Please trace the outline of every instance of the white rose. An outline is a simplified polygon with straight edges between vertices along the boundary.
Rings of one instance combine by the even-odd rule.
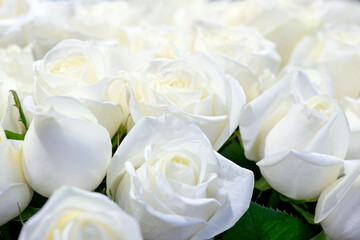
[[[124,45],[128,41],[125,29],[124,27],[138,20],[139,16],[137,15],[138,9],[132,8],[130,2],[120,1],[98,1],[94,2],[88,1],[78,1],[71,4],[72,8],[72,13],[67,22],[67,26],[70,31],[70,38],[83,39],[103,40],[108,39],[116,39],[120,44]]]
[[[0,49],[0,125],[6,130],[18,133],[24,134],[26,130],[24,125],[19,120],[20,116],[19,111],[15,106],[14,98],[10,91],[11,90],[15,90],[21,102],[27,95],[33,94],[34,88],[34,82],[32,70],[33,59],[30,47],[27,47],[22,49],[17,46],[13,45],[5,49]]]
[[[321,30],[315,32],[303,38],[298,44],[294,51],[290,60],[290,63],[294,65],[309,66],[315,66],[327,69],[330,73],[333,80],[333,90],[335,98],[339,99],[345,96],[349,97],[356,98],[360,95],[360,68],[358,67],[360,63],[360,26],[348,25],[346,26],[334,26]]]
[[[287,66],[283,68],[280,72],[277,77],[280,79],[291,73],[295,71],[300,71],[304,73],[308,78],[311,82],[318,90],[322,95],[326,95],[330,97],[334,97],[334,87],[333,85],[334,81],[329,70],[328,69],[318,65],[299,66],[293,65],[287,65]]]
[[[0,226],[4,224],[19,215],[19,211],[23,211],[28,205],[32,197],[33,191],[28,185],[23,174],[21,163],[22,159],[22,145],[20,142],[9,140],[7,140],[3,129],[0,126]]]
[[[102,98],[102,93],[103,85],[107,85],[106,81],[102,81],[106,76],[106,68],[104,58],[100,51],[93,43],[84,41],[74,40],[64,40],[47,53],[42,60],[35,62],[34,69],[34,73],[37,81],[38,93],[38,98],[42,98],[44,94],[55,95],[68,95],[93,98]],[[100,89],[96,92],[94,88]]]
[[[134,49],[128,46],[124,46],[120,45],[117,41],[113,40],[107,40],[96,43],[96,45],[101,51],[104,57],[106,66],[106,71],[108,76],[117,76],[122,75],[122,71],[133,71],[135,72],[141,69],[141,67],[147,63],[154,58],[154,53],[152,50],[144,49],[145,50],[139,49]]]
[[[201,21],[193,25],[192,38],[189,49],[191,52],[202,51],[212,56],[223,69],[225,73],[233,77],[238,81],[245,91],[247,102],[249,102],[266,90],[268,83],[273,83],[274,75],[278,70],[281,60],[275,49],[275,45],[271,42],[265,39],[256,29],[248,27],[232,27],[213,22]],[[273,75],[268,79],[268,74]]]
[[[34,90],[34,81],[32,69],[33,62],[33,58],[30,47],[21,48],[15,45],[12,45],[6,48],[0,48],[0,124],[4,129],[19,133],[25,133],[25,128],[18,120],[20,116],[18,109],[14,105],[13,95],[10,94],[10,90],[15,90],[21,100],[26,96],[32,94]]]
[[[312,200],[317,198],[324,189],[335,181],[342,174],[343,168],[343,160],[332,156],[308,152],[291,150],[272,155],[261,160],[257,164],[260,168],[262,175],[275,190],[290,198],[304,200]]]
[[[5,130],[9,130],[9,131],[21,134],[25,134],[26,130],[25,126],[20,120],[19,122],[20,116],[19,109],[15,106],[15,102],[14,99],[13,94],[8,91],[10,90],[7,90],[4,95],[3,94],[5,101],[1,103],[5,105],[4,106],[0,106],[0,111],[2,107],[4,111],[1,119],[0,124]],[[20,103],[25,96],[26,95],[19,94],[19,91],[18,94]]]
[[[21,48],[15,45],[12,45],[8,47],[0,50],[0,70],[7,74],[11,78],[12,78],[15,83],[15,90],[21,90],[23,91],[32,92],[34,80],[33,76],[33,72],[32,68],[34,61],[30,46],[24,47],[26,48]]]
[[[12,115],[9,113],[4,113],[11,110],[8,108],[13,108],[13,101],[9,102],[8,99],[10,90],[23,91],[30,95],[33,91],[33,76],[32,69],[33,59],[30,46],[22,49],[16,45],[12,45],[6,48],[0,48],[0,120],[1,124],[6,130],[10,130],[14,131],[14,128],[8,129],[9,125],[15,125],[17,121],[18,117],[14,118],[15,123],[4,123],[5,120],[3,118],[4,115]],[[20,92],[19,95],[23,95]]]
[[[80,100],[97,118],[100,124],[106,128],[111,136],[116,132],[123,119],[123,113],[120,105],[108,101],[108,88],[110,83],[110,79],[106,78],[106,69],[105,60],[99,48],[93,43],[76,40],[64,40],[47,53],[43,59],[34,63],[34,71],[36,82],[35,101],[39,104],[43,103],[47,97],[61,95],[74,97]]]
[[[0,71],[0,121],[1,121],[5,112],[6,107],[7,107],[9,91],[14,85],[11,80],[4,72]]]
[[[30,1],[24,0],[2,0],[0,3],[0,46],[5,47],[11,44],[16,44],[22,46],[26,45],[29,40],[29,25],[32,15]]]
[[[340,99],[339,104],[341,106],[345,113],[347,117],[349,123],[350,129],[350,141],[348,151],[346,157],[346,159],[360,159],[360,150],[359,146],[360,140],[360,98],[355,99],[346,97],[342,98],[344,99]]]
[[[248,159],[258,161],[273,154],[289,150],[296,150],[319,153],[334,156],[344,160],[348,146],[349,140],[349,127],[344,113],[339,107],[336,101],[326,96],[318,95],[318,92],[307,77],[301,72],[296,72],[288,75],[267,91],[251,102],[244,107],[241,115],[240,126],[240,131],[245,153]]]
[[[319,6],[322,8],[323,12],[323,18],[324,24],[325,26],[338,25],[342,24],[345,25],[355,24],[359,24],[360,20],[360,16],[359,13],[360,9],[360,5],[358,1],[348,1],[338,0],[335,0],[331,1],[323,1],[321,5]]]
[[[280,54],[283,66],[287,63],[293,49],[297,43],[302,37],[315,28],[321,23],[320,13],[312,11],[306,4],[299,4],[294,1],[262,0],[252,0],[250,1],[242,1],[232,3],[228,10],[223,13],[223,20],[227,23],[233,26],[243,25],[254,26],[269,40],[275,43],[277,52]]]
[[[176,58],[185,51],[186,28],[182,27],[172,26],[158,26],[147,25],[135,28],[127,29],[129,40],[128,46],[135,51],[149,54],[150,52],[153,56],[153,58],[167,58],[172,59]]]
[[[329,71],[331,78],[323,79],[322,85],[328,85],[328,94],[337,98],[349,121],[351,132],[349,151],[346,158],[358,159],[360,156],[357,145],[359,140],[359,127],[358,104],[356,99],[360,96],[360,71],[358,67],[360,63],[360,27],[352,25],[345,26],[341,25],[335,26],[331,25],[329,27],[306,37],[300,42],[294,52],[291,60],[292,64],[296,64],[308,66],[312,66]]]
[[[133,0],[133,8],[138,9],[138,13],[139,23],[146,24],[159,25],[173,25],[175,24],[184,25],[184,22],[179,22],[178,15],[179,12],[185,12],[190,9],[195,5],[195,6],[199,4],[203,5],[202,3],[206,2],[206,0],[170,0],[166,1],[158,0],[154,0],[150,2],[145,2],[141,0]]]
[[[126,76],[129,76],[124,72],[118,77],[114,77],[109,86],[108,91],[108,97],[111,102],[113,102],[117,103],[121,106],[123,113],[123,117],[124,115],[121,125],[126,127],[128,131],[129,130],[133,127],[134,123],[132,120],[128,104],[127,96],[128,98],[127,89],[130,79]]]
[[[69,1],[36,1],[34,8],[35,12],[35,16],[33,21],[31,25],[31,43],[33,47],[34,56],[36,60],[43,58],[46,53],[62,40],[75,38],[75,34],[68,25],[69,19],[73,14],[74,10],[73,7],[74,3]],[[80,34],[75,39],[84,39]]]
[[[200,129],[188,119],[176,114],[171,114],[157,118],[147,117],[138,122],[126,137],[115,154],[109,167],[107,177],[108,195],[113,196],[116,202],[127,212],[134,216],[139,222],[145,239],[208,239],[226,230],[235,224],[248,208],[252,194],[253,182],[253,175],[251,171],[241,168],[217,153],[213,150],[209,141]]]
[[[116,39],[122,44],[127,43],[127,37],[123,27],[126,23],[127,14],[132,16],[131,11],[128,7],[129,3],[121,1],[92,2],[90,1],[39,1],[35,7],[36,13],[36,17],[32,25],[31,34],[35,55],[37,59],[41,58],[52,48],[62,40],[70,39],[87,40],[91,39],[93,40]]]
[[[26,130],[24,125],[19,121],[20,117],[19,111],[15,105],[14,97],[10,90],[17,89],[17,85],[16,81],[8,76],[0,70],[0,125],[6,130],[22,134],[24,134]],[[31,93],[25,93],[20,91],[16,91],[20,101],[26,96]]]
[[[136,124],[143,116],[159,116],[165,113],[176,112],[188,117],[200,127],[208,137],[213,145],[214,149],[219,149],[222,145],[231,135],[236,128],[240,117],[241,108],[245,101],[245,96],[243,90],[236,80],[229,76],[224,74],[222,70],[213,59],[204,54],[199,53],[191,55],[184,55],[179,59],[173,60],[161,59],[150,62],[144,69],[140,75],[131,81],[130,86],[129,106],[132,117]]]
[[[101,125],[97,124],[97,120],[93,114],[86,108],[73,98],[67,97],[52,97],[42,106],[37,106],[37,110],[26,134],[24,142],[23,161],[23,167],[26,178],[34,190],[45,197],[49,197],[55,190],[64,185],[73,186],[88,190],[94,190],[101,182],[105,176],[108,164],[111,158],[111,143],[109,134]]]
[[[193,36],[191,47],[191,51],[201,51],[209,53],[219,54],[229,58],[235,61],[243,64],[249,67],[252,72],[258,76],[262,74],[265,69],[269,69],[271,72],[276,73],[280,65],[281,61],[280,57],[275,50],[275,44],[263,37],[255,28],[242,26],[234,27],[215,22],[205,21],[198,21],[192,26]]]
[[[358,227],[360,223],[359,217],[360,209],[358,202],[360,201],[360,161],[349,161],[345,161],[345,176],[339,179],[323,191],[320,196],[317,203],[315,213],[315,223],[320,223],[325,232],[331,239],[338,240],[338,239],[355,240],[360,238],[360,231]]]
[[[54,193],[38,213],[29,219],[24,225],[21,231],[19,240],[38,240],[49,239],[74,240],[83,239],[96,240],[100,239],[104,240],[113,239],[138,240],[142,240],[141,232],[138,223],[132,217],[128,215],[106,196],[99,193],[92,193],[75,188],[63,187]]]
[[[314,13],[318,14],[322,6],[323,8],[323,0],[273,0],[269,1],[261,0],[254,0],[252,1],[238,1],[226,2],[219,2],[215,1],[210,4],[215,6],[214,7],[218,9],[218,16],[217,16],[219,20],[233,26],[236,26],[244,24],[248,22],[255,16],[256,16],[268,8],[275,7],[281,7],[285,8],[294,7],[300,7],[301,9],[305,9]]]
[[[201,20],[223,22],[219,20],[219,15],[223,16],[225,11],[232,7],[229,3],[232,3],[229,1],[213,1],[201,0],[199,1],[193,1],[192,5],[182,9],[178,9],[175,14],[174,18],[177,26],[191,26],[195,22]]]

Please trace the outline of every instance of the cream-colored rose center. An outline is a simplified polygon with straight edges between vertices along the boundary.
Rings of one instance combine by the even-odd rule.
[[[175,163],[181,164],[187,167],[189,166],[189,161],[186,159],[185,158],[176,156],[177,157],[174,157],[170,160]]]
[[[328,117],[329,117],[332,115],[334,107],[335,107],[334,101],[330,98],[325,96],[314,96],[307,101],[306,104],[307,107],[316,111]]]
[[[50,240],[54,239],[54,233],[55,229],[63,230],[68,223],[81,214],[81,212],[79,211],[69,211],[57,222],[55,226],[53,226],[49,232],[46,237],[46,240]]]
[[[167,178],[187,184],[192,185],[196,185],[198,180],[199,174],[199,167],[195,162],[185,155],[181,153],[176,154],[172,154],[165,157],[155,163],[155,167]]]
[[[165,72],[161,72],[152,79],[152,84],[154,88],[166,94],[170,90],[182,92],[201,92],[200,100],[201,100],[209,96],[210,91],[204,82],[199,75],[200,74],[185,71],[171,72],[163,71]]]
[[[172,76],[165,78],[165,79],[164,83],[171,88],[184,89],[188,87],[190,82],[188,78],[180,78],[180,77],[173,74],[170,75]]]
[[[49,70],[50,73],[58,75],[62,75],[68,77],[79,79],[81,77],[84,72],[86,64],[85,59],[82,57],[66,57],[68,58],[63,58],[56,61],[52,64]]]
[[[194,90],[198,90],[199,86],[196,82],[196,78],[189,73],[184,71],[185,72],[176,72],[164,71],[155,76],[152,80],[152,84],[155,88],[159,90],[165,87],[166,88],[174,89],[182,91],[186,91],[191,90],[191,88]]]
[[[99,221],[95,221],[93,218],[89,219],[85,217],[81,217],[83,212],[78,210],[70,210],[72,211],[67,211],[56,223],[50,230],[47,235],[45,239],[47,240],[51,240],[55,239],[55,235],[65,230],[69,224],[74,224],[82,229],[84,229],[90,225],[92,229],[95,227],[99,227],[103,229],[106,233],[107,235],[113,239],[120,239],[110,228],[110,227],[106,225]]]

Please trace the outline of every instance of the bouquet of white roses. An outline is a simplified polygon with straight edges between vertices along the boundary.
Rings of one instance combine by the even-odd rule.
[[[360,146],[360,3],[346,0],[264,0],[212,1],[204,0],[104,1],[0,0],[0,239],[156,239],[173,240],[198,239],[360,239]]]

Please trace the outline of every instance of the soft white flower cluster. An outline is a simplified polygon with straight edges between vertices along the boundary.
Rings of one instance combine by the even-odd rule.
[[[352,1],[289,0],[208,1],[204,0],[98,1],[0,0],[0,226],[16,217],[30,202],[34,191],[50,199],[42,209],[24,225],[19,239],[209,239],[232,227],[249,207],[254,181],[252,172],[236,165],[216,152],[239,127],[245,157],[256,162],[263,176],[275,190],[293,199],[310,200],[318,199],[315,218],[332,239],[360,239],[360,206],[360,85],[360,4]],[[128,133],[113,155],[111,138],[123,127]],[[107,196],[93,192],[106,176]],[[25,135],[24,141],[6,139],[9,132]],[[10,90],[15,90],[20,100],[15,99]],[[18,121],[25,116],[27,122]]]

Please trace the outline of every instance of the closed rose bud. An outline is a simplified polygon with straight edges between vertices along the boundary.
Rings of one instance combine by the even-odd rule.
[[[286,76],[270,89],[248,104],[243,109],[240,122],[240,130],[246,157],[251,160],[258,161],[273,154],[290,150],[296,150],[319,153],[334,156],[344,160],[348,146],[350,133],[348,123],[344,113],[334,99],[326,96],[320,95],[309,79],[301,72],[295,72]]]
[[[93,114],[76,100],[69,97],[52,97],[47,100],[46,104],[37,107],[37,110],[24,139],[23,166],[26,178],[34,190],[45,197],[49,197],[54,191],[62,186],[73,186],[87,190],[94,190],[101,182],[105,176],[108,164],[111,158],[111,144],[110,137],[106,129],[97,123],[97,120]]]
[[[22,158],[22,141],[7,140],[4,131],[0,126],[0,226],[4,224],[19,215],[19,212],[24,210],[29,204],[33,194],[33,190],[29,187],[25,179],[22,168],[21,164]]]

